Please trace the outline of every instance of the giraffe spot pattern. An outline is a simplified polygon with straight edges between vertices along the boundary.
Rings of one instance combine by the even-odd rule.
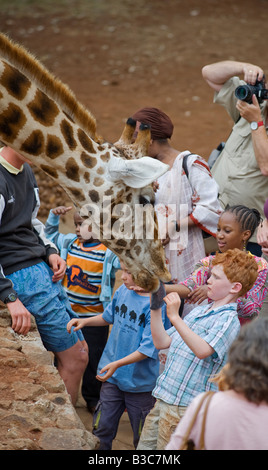
[[[73,129],[70,123],[65,119],[61,121],[60,128],[63,136],[66,143],[70,149],[70,150],[74,150],[77,146],[77,143],[74,137],[74,134]]]
[[[16,138],[19,132],[26,122],[26,117],[21,109],[15,104],[11,103],[0,115],[0,132],[3,140],[7,141],[8,143],[12,143]]]
[[[85,201],[85,197],[83,191],[79,189],[71,187],[66,187],[67,191],[71,193],[76,200],[80,202],[84,202]]]
[[[40,168],[47,174],[53,178],[56,179],[58,178],[58,174],[56,169],[47,165],[40,165]]]
[[[130,193],[129,192],[126,196],[126,200],[129,204],[132,200],[132,194]]]
[[[95,177],[93,183],[94,186],[99,187],[103,185],[105,181],[104,180],[104,179],[99,177]]]
[[[94,148],[92,140],[89,138],[83,130],[79,128],[78,131],[78,138],[81,144],[86,151],[90,153],[96,153],[96,151]]]
[[[39,130],[34,130],[30,135],[22,144],[21,147],[21,151],[27,152],[29,154],[37,156],[41,154],[43,152],[44,148],[44,138],[43,133]]]
[[[83,176],[84,177],[84,181],[88,184],[90,181],[90,173],[89,172],[85,172]]]
[[[104,192],[104,195],[108,196],[112,196],[113,194],[113,190],[114,189],[110,188]]]
[[[97,172],[99,175],[103,175],[105,173],[105,169],[103,167],[99,167],[97,170]]]
[[[67,160],[66,165],[66,177],[74,181],[79,182],[80,180],[79,170],[79,166],[78,165],[73,157],[71,157]]]
[[[24,99],[28,91],[31,86],[31,82],[27,78],[26,76],[16,69],[7,63],[3,62],[4,66],[4,71],[1,77],[0,83],[5,87],[8,93],[20,101]]]
[[[110,156],[109,152],[104,153],[106,154],[100,156],[100,158],[101,158],[103,162],[108,162],[110,160]]]
[[[99,202],[99,193],[95,190],[90,190],[89,193],[88,193],[92,201],[92,202],[97,203]]]
[[[41,90],[37,89],[34,99],[30,102],[27,106],[33,118],[43,125],[47,127],[52,126],[54,122],[56,117],[59,113],[59,109],[55,102],[42,92]]]
[[[141,247],[139,246],[134,246],[134,250],[137,256],[139,256],[141,252]]]
[[[49,158],[54,159],[58,157],[59,155],[63,154],[64,151],[62,143],[59,137],[54,135],[48,134],[47,138],[46,147],[46,154]]]
[[[127,245],[127,244],[126,240],[122,239],[118,239],[117,243],[118,243],[119,246],[126,247]]]
[[[86,166],[88,168],[94,168],[96,166],[97,162],[97,158],[95,157],[93,157],[84,152],[82,152],[81,156],[81,160],[84,166]]]
[[[126,250],[125,253],[126,257],[127,257],[133,260],[134,259],[132,253],[131,255],[131,251],[130,250]]]

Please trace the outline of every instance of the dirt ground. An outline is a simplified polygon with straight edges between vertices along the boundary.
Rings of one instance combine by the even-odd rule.
[[[99,132],[107,141],[114,142],[120,136],[126,119],[140,107],[153,106],[163,109],[173,120],[175,127],[172,143],[174,147],[181,151],[188,149],[207,158],[214,147],[229,135],[231,122],[224,110],[212,103],[212,92],[201,76],[201,69],[206,64],[227,59],[245,61],[260,65],[267,71],[265,33],[268,23],[268,0],[135,0],[48,0],[41,2],[34,0],[1,0],[0,19],[1,31],[9,34],[11,38],[27,47],[52,72],[71,88],[78,98],[96,117]],[[42,201],[40,217],[44,220],[50,207],[65,203],[67,199],[63,193],[37,171]],[[68,230],[73,224],[67,219],[63,230]]]

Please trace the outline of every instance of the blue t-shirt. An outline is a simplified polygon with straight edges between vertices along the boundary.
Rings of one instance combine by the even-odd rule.
[[[98,373],[107,364],[122,358],[136,351],[138,351],[148,357],[141,361],[131,364],[119,367],[108,381],[118,386],[119,390],[130,392],[148,392],[153,390],[159,373],[159,368],[158,351],[154,346],[151,334],[150,323],[150,297],[138,295],[136,292],[126,289],[125,285],[121,285],[115,293],[112,301],[105,310],[102,318],[113,326],[98,366]],[[165,309],[163,306],[162,313],[163,319],[165,315]]]

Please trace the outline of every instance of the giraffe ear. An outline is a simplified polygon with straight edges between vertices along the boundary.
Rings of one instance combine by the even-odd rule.
[[[168,171],[170,167],[154,158],[145,156],[138,159],[130,160],[126,160],[121,158],[111,156],[108,165],[108,171],[107,178],[115,182],[122,180],[127,186],[134,188],[141,188],[145,186],[150,184],[155,181],[162,175]]]

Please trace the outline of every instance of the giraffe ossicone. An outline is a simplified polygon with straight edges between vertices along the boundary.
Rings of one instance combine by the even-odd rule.
[[[134,143],[131,143],[135,128],[135,122],[128,120],[120,138],[115,144],[107,143],[97,134],[95,118],[76,98],[72,91],[49,71],[30,53],[22,46],[14,42],[4,34],[0,34],[0,140],[41,169],[63,188],[77,207],[81,209],[88,224],[99,233],[99,239],[117,255],[131,272],[136,283],[148,291],[154,291],[158,288],[159,280],[166,282],[170,280],[170,275],[165,263],[165,254],[158,233],[157,219],[153,209],[154,199],[154,191],[151,183],[168,170],[168,166],[158,161],[146,156],[150,139],[150,129],[146,126],[140,130]],[[126,211],[126,218],[122,218],[121,210],[123,206]],[[137,221],[135,217],[137,207],[141,209]],[[128,235],[121,227],[131,229]],[[106,229],[111,226],[109,239]],[[151,236],[146,237],[149,228]],[[139,228],[138,235],[135,226]]]

